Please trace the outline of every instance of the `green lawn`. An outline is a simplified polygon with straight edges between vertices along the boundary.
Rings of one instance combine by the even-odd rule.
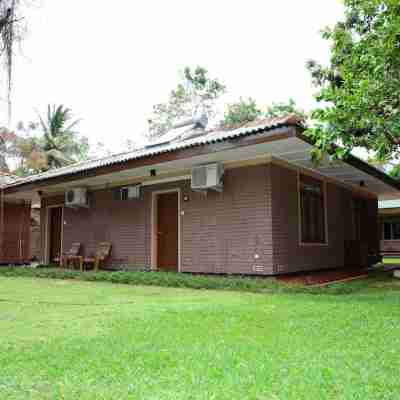
[[[345,284],[354,292],[349,294],[333,294],[329,290],[315,294],[293,293],[252,293],[115,285],[107,283],[4,277],[0,281],[0,399],[172,399],[176,400],[203,399],[252,399],[256,400],[279,399],[397,399],[400,393],[400,282],[388,279],[373,279]]]
[[[393,257],[389,257],[391,258],[383,258],[383,262],[386,264],[400,264],[400,258],[396,257],[397,258]]]

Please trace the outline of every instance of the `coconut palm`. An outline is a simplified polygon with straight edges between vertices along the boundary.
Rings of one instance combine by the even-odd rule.
[[[48,169],[56,168],[64,166],[74,162],[83,157],[83,153],[87,150],[87,145],[77,138],[77,133],[74,129],[80,120],[72,120],[72,114],[70,109],[63,106],[64,105],[54,106],[48,105],[46,118],[39,117],[40,126],[44,136],[40,138],[40,146],[43,153],[47,160]]]

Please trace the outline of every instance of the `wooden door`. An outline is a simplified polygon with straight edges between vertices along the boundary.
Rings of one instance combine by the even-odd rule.
[[[62,220],[62,209],[60,206],[55,208],[50,208],[49,211],[49,252],[50,262],[54,262],[55,258],[59,257],[61,253],[61,242]]]
[[[174,271],[178,271],[178,192],[167,193],[159,194],[157,198],[157,260],[158,268],[162,270]]]

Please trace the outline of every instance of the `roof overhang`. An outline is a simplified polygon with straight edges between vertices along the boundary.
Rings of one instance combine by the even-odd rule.
[[[48,195],[64,192],[67,188],[82,186],[91,189],[116,186],[135,182],[158,183],[165,180],[177,179],[188,176],[192,167],[199,164],[219,161],[224,163],[227,168],[260,163],[265,163],[272,158],[293,167],[309,170],[353,188],[367,192],[381,199],[392,199],[400,197],[400,184],[386,174],[355,157],[350,157],[344,161],[339,160],[333,161],[326,159],[317,165],[313,163],[310,157],[312,145],[302,132],[301,128],[297,126],[284,126],[279,128],[258,131],[253,134],[223,140],[212,143],[202,144],[176,150],[89,169],[69,174],[56,176],[32,182],[24,182],[6,187],[4,193],[6,198],[28,200],[32,201],[37,198],[39,190]],[[151,176],[151,170],[156,170],[156,177]]]

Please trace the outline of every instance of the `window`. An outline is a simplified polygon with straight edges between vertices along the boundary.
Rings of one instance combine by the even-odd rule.
[[[126,188],[116,188],[118,189],[113,189],[113,199],[116,200],[128,200],[128,189]]]
[[[383,236],[383,240],[400,240],[400,221],[391,221],[389,222],[384,222],[383,225],[383,233],[382,231]]]
[[[301,227],[301,243],[307,243],[326,244],[326,231],[325,208],[325,204],[324,183],[318,180],[308,176],[300,174],[299,179],[299,184]]]

